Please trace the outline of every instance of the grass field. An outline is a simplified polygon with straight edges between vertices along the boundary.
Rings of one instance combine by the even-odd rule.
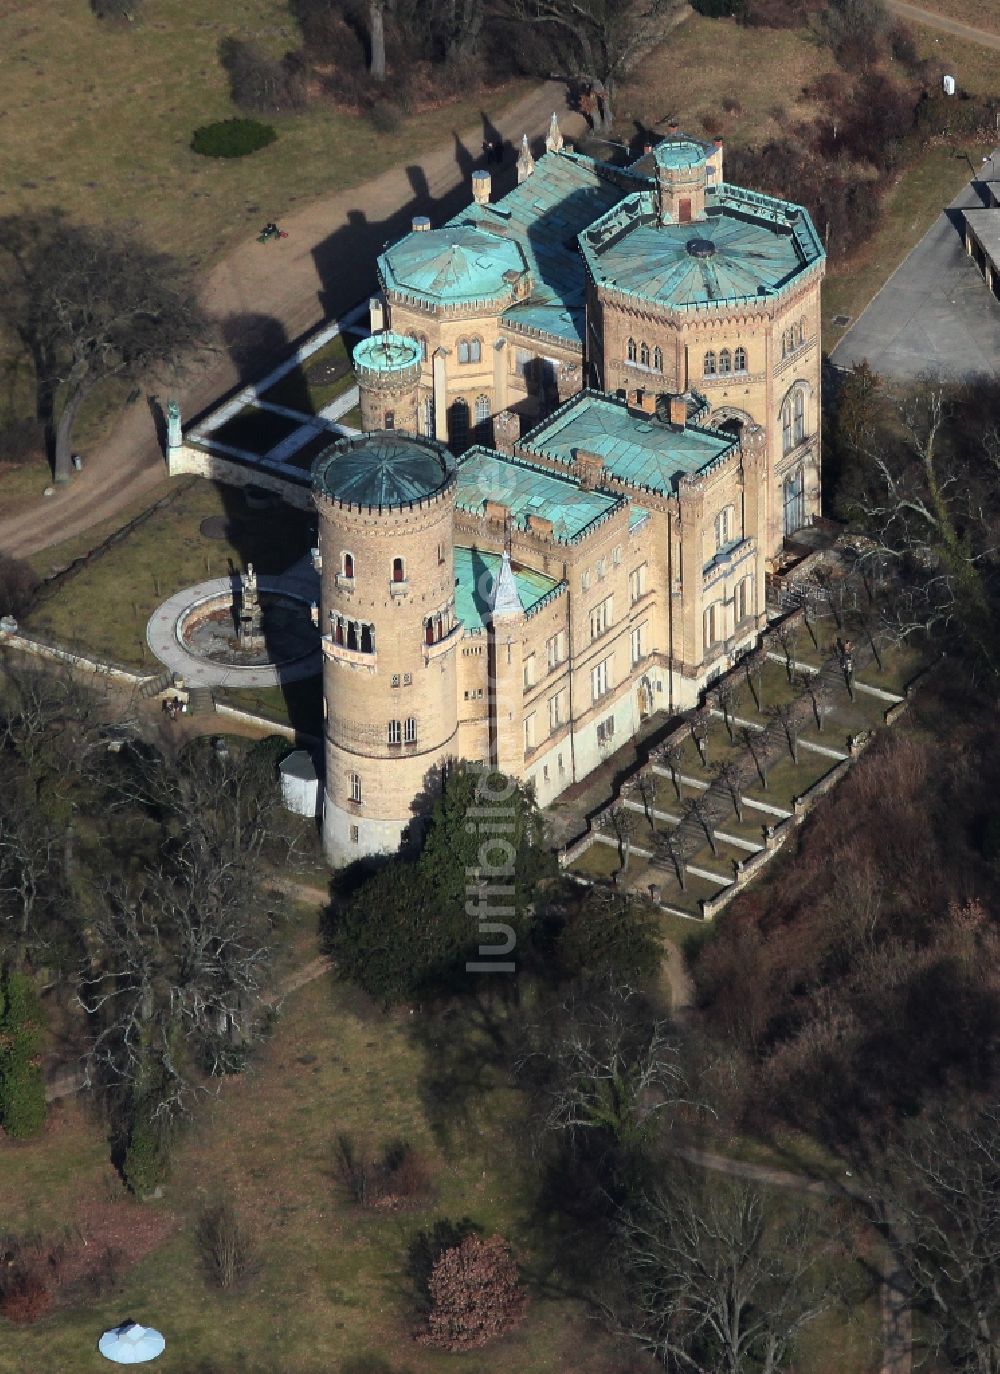
[[[164,485],[171,501],[120,542],[43,599],[24,620],[27,630],[74,648],[127,665],[150,668],[156,665],[145,643],[145,626],[153,610],[175,591],[208,579],[228,575],[231,562],[240,568],[252,561],[262,574],[283,572],[310,548],[310,516],[286,507],[277,507],[264,518],[247,511],[240,490],[196,478]],[[35,561],[39,572],[63,565],[100,543],[91,534],[65,548],[46,549]],[[227,521],[226,538],[208,538],[199,531],[204,519],[215,516]],[[112,530],[122,522],[111,521]]]
[[[1000,12],[994,0],[920,0],[920,7],[944,16],[1000,36]]]
[[[317,105],[300,114],[274,116],[278,142],[246,158],[226,162],[194,155],[189,146],[194,127],[238,113],[229,98],[228,78],[216,59],[220,40],[230,35],[257,41],[278,56],[300,44],[300,36],[283,0],[236,0],[222,8],[205,0],[148,0],[139,22],[116,27],[100,23],[84,0],[51,0],[43,6],[4,6],[0,12],[0,49],[4,54],[3,132],[6,155],[0,214],[57,206],[75,219],[136,221],[152,243],[205,266],[251,229],[325,193],[350,187],[449,138],[452,131],[476,122],[482,99],[464,99],[411,117],[393,134],[378,134],[361,118]]]

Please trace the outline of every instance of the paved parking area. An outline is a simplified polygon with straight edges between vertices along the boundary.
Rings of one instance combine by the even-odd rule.
[[[964,247],[961,208],[984,206],[983,198],[971,182],[941,215],[834,349],[830,359],[837,366],[846,369],[865,359],[880,376],[908,382],[929,376],[954,381],[983,377],[1000,377],[1000,302],[993,296]]]

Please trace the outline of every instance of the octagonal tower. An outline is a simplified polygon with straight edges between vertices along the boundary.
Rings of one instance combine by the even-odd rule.
[[[329,861],[337,866],[364,855],[395,850],[413,817],[412,799],[426,790],[429,778],[454,754],[457,737],[456,658],[463,625],[455,616],[453,529],[456,486],[454,460],[443,443],[384,430],[335,442],[313,464],[313,492],[319,519],[326,775],[323,844]]]

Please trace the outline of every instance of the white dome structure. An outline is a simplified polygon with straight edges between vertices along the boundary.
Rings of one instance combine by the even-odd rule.
[[[119,1326],[104,1333],[98,1344],[99,1351],[108,1360],[123,1365],[144,1363],[153,1360],[163,1352],[166,1343],[163,1335],[154,1329],[144,1327],[132,1321],[126,1321]]]

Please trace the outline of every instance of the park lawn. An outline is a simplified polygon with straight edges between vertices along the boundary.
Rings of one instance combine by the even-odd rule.
[[[256,715],[260,715],[280,724],[291,725],[299,732],[319,740],[323,736],[322,691],[321,677],[318,672],[315,676],[273,687],[249,688],[219,687],[213,690],[216,701]]]
[[[275,384],[259,394],[259,399],[310,415],[315,415],[333,400],[351,387],[355,381],[351,360],[353,353],[353,343],[347,340],[343,334],[338,334],[325,345],[284,375]],[[327,373],[331,374],[329,380],[314,380]]]
[[[666,118],[677,118],[684,132],[704,137],[706,116],[729,145],[762,144],[782,133],[786,126],[814,118],[817,107],[801,95],[802,88],[824,72],[834,70],[833,56],[801,31],[745,28],[730,20],[714,20],[692,13],[633,69],[618,96],[617,117],[619,129],[648,128],[663,133]],[[723,100],[738,101],[739,113],[724,111]]]
[[[145,642],[146,623],[153,610],[174,592],[205,580],[229,575],[230,563],[240,568],[252,561],[261,574],[282,572],[299,559],[313,543],[310,515],[282,505],[274,506],[265,519],[247,510],[241,490],[199,478],[185,478],[176,484],[176,497],[118,543],[97,556],[91,564],[43,597],[24,620],[26,629],[83,652],[128,665],[150,668],[156,664]],[[201,522],[211,515],[225,518],[229,527],[226,539],[211,539],[200,534]],[[58,566],[59,548],[40,554],[46,563]]]
[[[620,869],[621,865],[617,844],[609,844],[597,838],[568,866],[570,871],[591,879],[604,879],[609,878]]]
[[[56,205],[71,217],[94,222],[133,220],[155,245],[205,266],[264,222],[332,191],[354,186],[393,165],[418,160],[422,152],[449,139],[453,130],[477,123],[484,102],[481,93],[407,117],[395,132],[379,134],[362,118],[318,104],[301,113],[261,117],[280,133],[276,143],[244,159],[220,160],[198,156],[189,149],[194,127],[237,115],[218,56],[219,41],[230,35],[258,41],[277,57],[299,45],[300,34],[283,0],[236,0],[222,8],[208,0],[154,0],[134,24],[102,24],[80,0],[51,0],[41,7],[6,6],[0,22],[0,49],[5,53],[4,138],[8,155],[1,194],[4,213],[32,211]],[[523,82],[503,91],[504,100],[516,98],[525,87]],[[486,102],[496,108],[496,92]]]
[[[347,428],[359,430],[362,428],[362,416],[359,404],[349,411],[340,416],[337,423]]]
[[[404,1265],[407,1245],[416,1231],[441,1216],[468,1217],[510,1239],[530,1276],[533,1262],[527,1202],[520,1176],[521,1155],[511,1148],[507,1128],[519,1113],[517,1096],[495,1083],[472,1106],[467,1122],[455,1117],[450,1145],[436,1138],[425,1106],[434,1070],[406,1012],[385,1015],[366,999],[324,976],[298,990],[286,1003],[274,1033],[244,1077],[226,1080],[218,1096],[202,1102],[190,1132],[181,1143],[163,1201],[145,1205],[171,1215],[177,1228],[169,1240],[127,1274],[121,1292],[52,1314],[32,1328],[4,1328],[4,1355],[12,1368],[99,1370],[95,1336],[127,1311],[164,1330],[169,1344],[159,1363],[167,1374],[210,1367],[214,1374],[258,1374],[278,1368],[301,1374],[319,1374],[367,1359],[373,1368],[395,1368],[401,1352],[411,1374],[489,1374],[513,1368],[528,1374],[569,1367],[581,1324],[575,1307],[536,1294],[521,1332],[467,1358],[424,1350],[410,1340],[414,1322]],[[4,1223],[17,1228],[66,1221],[80,1201],[121,1197],[106,1157],[104,1132],[72,1102],[58,1112],[63,1124],[36,1144],[3,1148]],[[333,1146],[341,1131],[377,1149],[402,1136],[422,1152],[431,1170],[434,1197],[419,1206],[399,1212],[357,1209],[342,1193],[333,1170]],[[224,1294],[205,1285],[193,1240],[193,1226],[205,1202],[227,1195],[256,1226],[263,1260],[262,1272],[245,1290]]]
[[[660,887],[660,901],[669,906],[698,920],[702,919],[699,901],[713,898],[728,884],[708,881],[690,873],[686,874],[686,890],[681,890],[673,866],[669,862],[650,866],[647,876],[647,883],[657,883]]]
[[[758,777],[744,790],[748,798],[792,810],[794,799],[802,794],[836,765],[837,761],[805,749],[799,749],[799,764],[795,764],[786,750],[767,771],[767,789],[762,788]]]

